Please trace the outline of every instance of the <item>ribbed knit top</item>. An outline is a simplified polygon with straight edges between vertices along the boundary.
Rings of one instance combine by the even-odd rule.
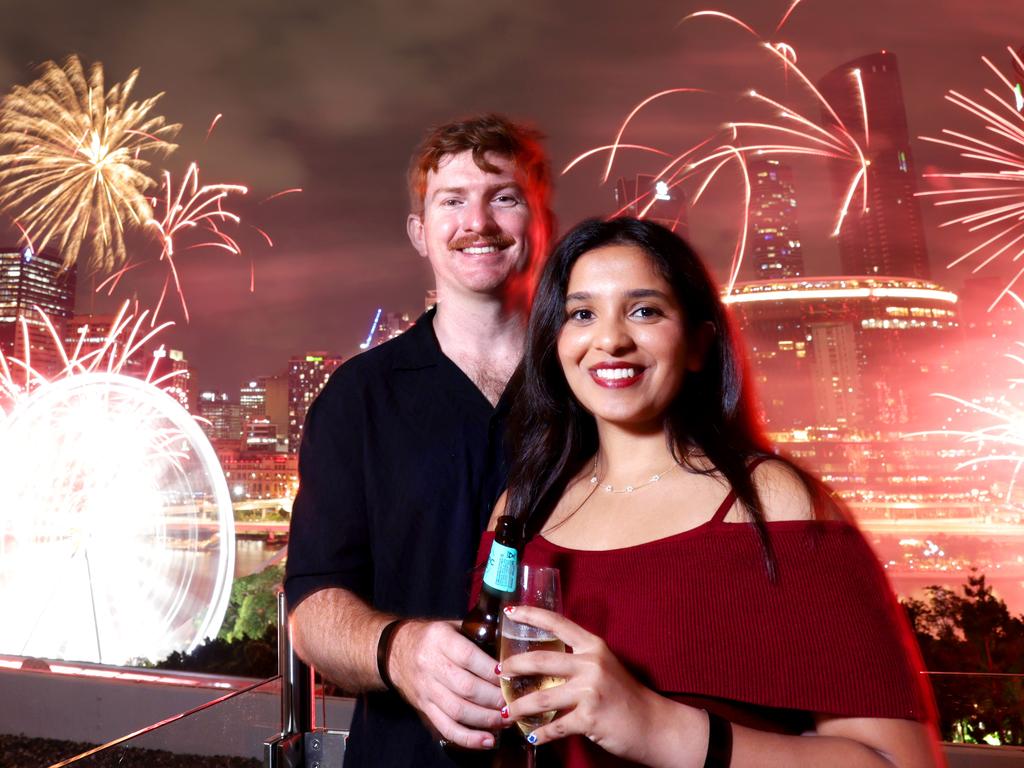
[[[930,720],[932,711],[916,645],[875,554],[854,524],[843,521],[784,521],[767,523],[778,566],[778,579],[770,581],[758,536],[751,525],[723,521],[735,497],[730,495],[709,521],[693,529],[639,545],[602,551],[580,550],[560,546],[538,536],[525,545],[524,563],[555,566],[561,570],[565,616],[606,641],[610,649],[643,683],[667,696],[684,700],[721,700],[727,713],[745,705],[844,716]],[[494,535],[484,534],[478,563],[485,559]]]

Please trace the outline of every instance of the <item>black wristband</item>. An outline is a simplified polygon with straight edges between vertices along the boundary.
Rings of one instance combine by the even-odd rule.
[[[396,619],[385,625],[379,637],[376,656],[378,673],[382,681],[388,690],[398,693],[388,671],[388,663],[391,644],[394,634],[397,630],[406,620],[401,619]]]
[[[706,757],[704,763],[704,768],[728,768],[731,762],[733,738],[731,722],[712,712],[707,711],[709,726],[709,737]]]

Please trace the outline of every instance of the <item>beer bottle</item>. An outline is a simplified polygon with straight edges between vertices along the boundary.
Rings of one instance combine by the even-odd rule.
[[[508,516],[500,516],[497,522],[494,539],[487,562],[477,603],[464,618],[461,627],[461,633],[494,658],[498,658],[497,636],[500,617],[504,601],[516,593],[519,559],[522,546],[521,526],[515,518]]]
[[[522,543],[521,527],[512,516],[500,516],[498,520],[477,603],[466,615],[461,625],[461,633],[494,658],[498,658],[498,633],[501,610],[505,600],[515,594]],[[459,768],[489,768],[516,765],[521,762],[518,758],[521,747],[518,739],[503,738],[503,733],[496,735],[497,746],[489,751],[468,750],[449,744],[445,746],[444,752]]]

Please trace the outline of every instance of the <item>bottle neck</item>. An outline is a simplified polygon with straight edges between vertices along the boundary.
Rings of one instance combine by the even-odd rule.
[[[489,594],[501,597],[505,597],[515,593],[517,585],[519,554],[516,548],[503,543],[496,538],[492,544],[483,578],[483,589]]]

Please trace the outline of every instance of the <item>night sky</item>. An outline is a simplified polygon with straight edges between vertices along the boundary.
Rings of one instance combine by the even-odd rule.
[[[800,65],[812,80],[851,58],[886,48],[898,55],[912,136],[937,133],[943,126],[981,130],[942,99],[949,87],[973,96],[998,84],[979,59],[984,54],[1008,71],[1007,44],[1024,44],[1024,3],[1019,0],[804,0],[780,35],[771,33],[789,3],[746,0],[659,2],[596,2],[583,0],[326,2],[259,0],[142,2],[0,2],[0,90],[33,80],[36,64],[78,53],[86,63],[102,60],[110,83],[141,67],[135,95],[142,98],[165,91],[156,111],[183,125],[177,152],[158,166],[179,174],[191,160],[199,161],[205,182],[236,182],[250,187],[242,218],[270,232],[276,247],[269,249],[251,228],[242,227],[243,258],[212,250],[187,252],[179,261],[193,318],[186,327],[175,304],[167,305],[161,316],[179,321],[165,341],[184,350],[204,387],[231,391],[252,375],[277,373],[291,354],[317,349],[353,354],[377,308],[419,312],[431,274],[406,241],[404,172],[412,148],[428,125],[477,111],[498,110],[534,123],[543,130],[557,171],[579,153],[612,140],[620,122],[637,102],[664,87],[702,87],[713,94],[669,97],[642,114],[623,139],[677,152],[703,138],[727,120],[764,115],[739,96],[752,86],[818,116],[817,109],[748,34],[713,19],[676,23],[691,11],[712,8],[736,14],[772,40],[786,40],[798,50]],[[831,190],[823,161],[794,163],[805,259],[812,274],[838,269],[837,246],[829,239]],[[741,181],[736,173],[722,175],[705,202],[690,212],[692,238],[720,276],[724,275],[735,239]],[[594,157],[558,179],[556,206],[561,230],[585,216],[611,212],[612,186],[599,186],[602,160]],[[124,280],[112,299],[92,295],[92,278],[81,269],[78,310],[104,311],[128,297],[154,305],[165,273],[155,264]],[[925,206],[926,226],[933,278],[957,288],[966,272],[944,269],[963,243]],[[953,153],[919,141],[914,146],[916,169],[961,169]],[[655,171],[659,164],[636,153],[622,153],[613,175]],[[306,191],[259,205],[266,196],[291,186]],[[141,257],[160,252],[152,241],[136,240],[133,246]],[[218,112],[224,115],[207,143],[205,130]],[[249,293],[249,259],[255,261],[256,291]],[[9,241],[17,239],[6,217],[0,225]]]

